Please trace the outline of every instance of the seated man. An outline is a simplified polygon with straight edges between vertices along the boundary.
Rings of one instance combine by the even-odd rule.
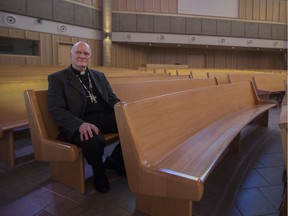
[[[112,90],[108,81],[103,73],[88,68],[91,57],[91,48],[86,42],[78,42],[73,45],[70,53],[71,65],[65,69],[54,73],[48,76],[49,87],[48,88],[48,107],[55,121],[59,127],[59,134],[58,139],[64,141],[72,143],[78,146],[82,149],[83,155],[87,162],[92,166],[94,178],[94,187],[98,192],[105,193],[109,191],[110,186],[106,175],[105,168],[110,169],[114,169],[121,175],[125,175],[125,169],[121,150],[120,143],[116,146],[111,155],[106,160],[104,165],[102,157],[104,152],[105,142],[103,134],[108,133],[114,133],[118,132],[114,111],[114,106],[119,100]]]

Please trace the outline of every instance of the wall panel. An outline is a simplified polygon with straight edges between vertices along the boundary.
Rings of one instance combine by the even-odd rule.
[[[136,11],[145,11],[145,7],[144,4],[145,6],[145,1],[143,0],[136,0]]]
[[[256,20],[271,21],[278,22],[286,22],[287,6],[287,0],[239,0],[239,17],[237,17],[241,19]],[[133,11],[153,13],[178,14],[178,0],[113,0],[113,11]]]
[[[245,9],[246,19],[250,19],[249,20],[253,19],[253,2],[255,1],[247,0],[246,1],[246,7]]]
[[[153,64],[173,64],[177,63],[184,64],[191,64],[197,56],[201,56],[202,61],[204,58],[205,62],[200,64],[207,68],[224,68],[247,69],[256,69],[260,68],[267,69],[285,69],[284,52],[276,51],[252,50],[243,50],[231,49],[217,50],[209,48],[189,48],[161,47],[145,46],[129,45],[121,43],[113,43],[113,57],[112,61],[114,66],[134,69],[148,63]],[[197,62],[192,64],[197,66]]]
[[[23,65],[27,64],[27,57],[23,56],[13,56],[15,57],[11,58],[11,64],[14,65]]]
[[[217,68],[224,68],[228,67],[226,65],[226,52],[222,50],[218,50],[220,51],[215,51],[215,57],[214,55],[215,62],[214,60],[215,64],[214,67]]]
[[[156,13],[160,13],[177,14],[178,12],[178,0],[168,0],[170,1],[164,0],[113,0],[112,9],[114,11],[135,11],[139,12]]]
[[[260,11],[259,20],[264,20],[262,21],[266,20],[266,7],[267,3],[266,0],[260,0],[259,11],[260,9],[259,13]]]
[[[260,18],[260,0],[254,0],[253,3],[253,18],[251,19],[255,20],[259,20]]]
[[[153,8],[155,13],[160,13],[161,11],[161,0],[154,0],[153,3]]]
[[[266,17],[267,21],[272,21],[273,19],[273,0],[267,0],[267,8],[266,6],[267,12]]]
[[[59,43],[72,44],[78,41],[83,41],[89,43],[91,47],[94,59],[92,59],[91,64],[94,65],[101,65],[102,51],[102,41],[100,41],[75,37],[59,35],[55,35],[46,33],[42,33],[31,31],[16,29],[5,28],[1,28],[0,36],[6,36],[14,38],[28,39],[35,40],[39,40],[39,56],[12,55],[8,55],[0,54],[0,63],[2,64],[33,65],[57,65],[59,56],[58,55],[58,47]]]
[[[10,29],[9,32],[9,36],[16,38],[25,38],[26,35],[24,30],[16,29]]]
[[[169,9],[169,13],[178,13],[178,0],[169,0],[169,7],[170,5]]]
[[[161,0],[161,12],[166,13],[170,12],[169,11],[169,7],[170,9],[169,4],[167,4],[167,0]]]
[[[277,22],[287,22],[286,13],[287,15],[287,0],[239,0],[239,18],[242,19],[270,21]]]
[[[280,5],[279,8],[280,6],[279,15],[279,21],[282,22],[286,22],[287,24],[287,1],[280,1]]]
[[[154,0],[144,0],[144,11],[147,12],[154,12]]]
[[[52,65],[53,61],[53,51],[52,46],[53,48],[52,42],[52,38],[50,34],[45,34],[41,33],[40,40],[40,50],[41,56],[40,54],[41,60],[41,65]]]
[[[232,49],[230,53],[229,51],[229,54],[225,57],[227,58],[226,63],[226,67],[229,68],[237,68],[238,53],[233,50]]]
[[[117,0],[118,2],[118,9],[121,11],[126,11],[127,9],[127,0]],[[116,0],[112,0],[114,1]]]
[[[274,0],[273,3],[273,14],[272,18],[273,16],[272,20],[276,22],[277,21],[279,21],[279,14],[280,10],[279,5],[280,7],[280,1],[276,1]]]
[[[3,65],[8,64],[12,64],[11,57],[12,56],[7,56],[0,54],[0,64]]]
[[[136,1],[134,0],[128,0],[127,3],[127,10],[130,11],[135,11],[136,9]]]
[[[239,0],[239,18],[244,19],[246,18],[246,0]]]

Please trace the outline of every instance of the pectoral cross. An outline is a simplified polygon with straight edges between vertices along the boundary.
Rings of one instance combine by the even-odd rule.
[[[92,95],[94,94],[89,92],[89,95],[86,97],[89,97],[91,102],[93,103],[97,103],[97,97],[94,95]]]

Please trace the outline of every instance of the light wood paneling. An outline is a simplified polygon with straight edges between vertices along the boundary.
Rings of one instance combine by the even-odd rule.
[[[63,65],[67,66],[69,65],[71,61],[70,60],[70,52],[72,45],[72,44],[59,43],[58,46],[58,63],[59,65]]]
[[[145,5],[144,7],[145,3],[144,0],[136,0],[136,11],[144,11],[144,9]]]
[[[170,0],[169,3],[170,9],[169,7],[169,12],[172,13],[178,13],[178,0]]]
[[[205,63],[206,65],[206,56],[204,55],[188,55],[187,58],[187,65],[191,68],[204,68],[206,67]]]
[[[170,1],[164,0],[113,0],[112,9],[114,11],[133,11],[137,12],[158,13],[178,14],[178,0],[168,0]]]
[[[11,64],[18,64],[23,65],[27,64],[27,57],[25,56],[13,56],[15,57],[11,58]]]
[[[227,57],[225,56],[227,56],[226,52],[220,51],[216,51],[215,54],[215,66],[213,67],[218,68],[225,68],[227,67],[226,62]]]
[[[272,17],[273,21],[279,21],[279,14],[280,10],[279,5],[280,7],[280,3],[281,2],[277,1],[274,0],[273,3],[273,16]]]
[[[239,18],[241,19],[258,20],[280,22],[287,22],[286,18],[287,10],[287,0],[239,0]],[[118,0],[113,0],[113,11],[123,11],[155,13],[178,14],[178,0]]]
[[[135,10],[136,6],[136,1],[134,0],[128,0],[127,3],[127,9],[128,11],[132,11]]]
[[[40,51],[41,65],[51,65],[53,61],[52,58],[53,60],[52,40],[52,38],[50,34],[45,34],[41,33],[40,40]]]
[[[26,57],[26,65],[40,65],[41,64],[41,60],[39,56],[34,56],[32,57],[31,55],[30,57]]]
[[[240,3],[239,10],[239,17],[243,19],[246,17],[246,0],[239,0],[239,5]]]
[[[282,22],[286,22],[287,24],[287,1],[280,1],[280,6],[279,17],[279,21]]]
[[[266,10],[267,6],[266,8],[267,3],[266,0],[260,0],[259,8],[259,12],[260,16],[259,15],[259,20],[266,20],[266,13],[267,15]]]
[[[238,49],[231,50],[227,49],[223,50],[200,49],[190,48],[180,48],[158,47],[140,46],[118,43],[114,43],[112,50],[113,55],[112,56],[113,67],[118,67],[135,69],[139,67],[143,64],[173,64],[177,63],[186,64],[193,67],[220,68],[250,69],[255,69],[259,68],[266,69],[285,69],[284,52],[276,51],[267,51],[257,50],[253,51],[237,50]]]
[[[259,20],[260,18],[260,9],[259,11],[260,7],[260,0],[254,0],[253,3],[253,20]]]
[[[118,7],[120,11],[126,11],[127,9],[127,0],[117,0],[118,2]]]
[[[153,3],[154,8],[154,12],[159,13],[161,12],[161,0],[154,0]]]
[[[247,19],[268,21],[279,22],[286,22],[287,24],[287,0],[239,0],[239,18],[242,19]]]
[[[7,64],[11,64],[11,57],[9,56],[0,55],[0,64],[2,65]]]
[[[102,41],[90,40],[82,38],[76,37],[67,36],[59,35],[54,35],[50,34],[24,30],[18,29],[13,29],[1,27],[0,36],[33,40],[39,40],[39,56],[12,55],[8,55],[0,54],[0,63],[3,64],[29,65],[57,65],[59,57],[58,48],[58,44],[61,43],[68,44],[72,44],[80,40],[86,42],[90,44],[92,50],[93,58],[91,61],[91,65],[101,65],[102,51]]]
[[[35,40],[40,40],[40,36],[39,32],[26,31],[25,34],[25,38]]]
[[[144,3],[144,10],[147,12],[154,12],[154,0],[145,0]]]
[[[226,59],[227,65],[226,63],[227,68],[237,68],[238,60],[237,62],[238,58],[238,53],[232,50],[229,54],[229,55],[226,56],[227,60]]]
[[[273,0],[267,0],[267,16],[266,14],[267,21],[272,21],[273,19]]]
[[[246,10],[245,8],[246,12],[245,11],[246,14],[246,19],[253,19],[253,5],[254,1],[248,0],[250,1],[246,1]]]
[[[25,35],[26,37],[25,31],[24,31],[20,29],[10,29],[9,32],[9,36],[16,38],[24,38],[22,39],[26,38]]]
[[[161,0],[161,12],[166,13],[170,12],[169,11],[169,4],[167,4],[167,0]]]

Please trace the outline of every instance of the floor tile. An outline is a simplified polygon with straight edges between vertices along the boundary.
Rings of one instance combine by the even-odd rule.
[[[267,154],[261,154],[258,158],[259,161],[266,167],[280,166],[284,166],[284,162],[283,153],[269,153]]]
[[[237,207],[233,204],[233,205],[228,215],[229,216],[241,216],[241,214]]]
[[[246,188],[250,188],[261,187],[268,186],[270,185],[269,182],[268,182],[254,169],[250,169],[244,178],[244,180],[241,185],[241,188],[248,189]]]
[[[266,179],[266,181],[270,183],[270,185],[283,185],[282,176],[282,174],[284,170],[284,166],[278,166],[280,167],[275,167],[261,168],[257,169],[257,172]]]
[[[59,195],[50,192],[44,189],[40,188],[35,190],[20,197],[16,200],[3,207],[0,208],[0,215],[6,216],[30,216],[36,214],[42,210],[43,208],[53,202]]]
[[[239,210],[242,216],[264,215],[269,214],[274,214],[278,212],[278,209],[271,203],[269,199],[267,199],[257,188],[255,189],[248,189],[240,190],[237,195],[236,199],[234,203],[235,205]]]
[[[277,186],[272,186],[260,188],[259,189],[270,201],[276,208],[279,208],[282,200],[283,189],[283,185],[275,185]]]

